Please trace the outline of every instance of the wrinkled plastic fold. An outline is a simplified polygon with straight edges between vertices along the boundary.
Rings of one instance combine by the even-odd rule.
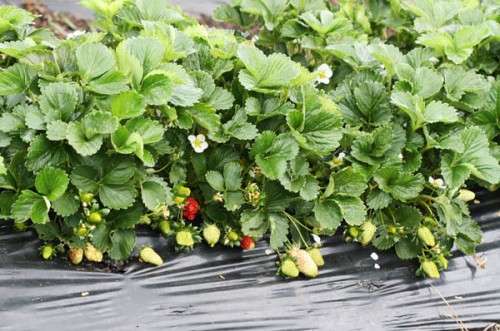
[[[477,248],[478,257],[487,258],[486,269],[480,270],[473,259],[455,250],[447,271],[441,274],[441,279],[431,280],[414,276],[418,262],[399,260],[393,251],[378,252],[379,259],[375,261],[370,255],[375,248],[342,243],[339,238],[329,239],[321,250],[326,261],[317,278],[288,281],[276,275],[276,255],[266,255],[267,244],[261,241],[253,251],[198,245],[192,254],[175,254],[167,241],[155,234],[139,230],[138,245],[151,243],[164,259],[165,264],[160,267],[148,267],[136,261],[126,264],[120,273],[99,272],[91,265],[72,266],[65,258],[58,257],[50,261],[43,261],[37,252],[40,243],[33,233],[13,233],[5,221],[0,226],[0,331],[46,330],[164,330],[168,328],[187,330],[444,330],[459,330],[459,326],[452,317],[456,314],[468,329],[483,329],[490,324],[500,322],[500,194],[482,192],[476,196],[482,203],[471,206],[472,214],[484,231],[484,242]],[[443,296],[453,310],[449,308],[438,292]]]

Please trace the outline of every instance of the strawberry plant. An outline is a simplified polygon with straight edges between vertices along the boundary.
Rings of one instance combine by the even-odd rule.
[[[214,18],[239,25],[243,32],[205,27],[162,0],[136,0],[126,1],[86,0],[81,3],[96,13],[94,25],[100,32],[89,32],[60,41],[47,31],[31,28],[32,15],[8,6],[0,7],[0,22],[6,22],[1,42],[0,103],[0,217],[34,228],[46,245],[58,251],[69,251],[70,260],[80,263],[85,255],[88,260],[101,262],[103,253],[116,260],[126,260],[135,251],[137,226],[148,226],[170,239],[177,251],[189,252],[203,237],[211,248],[217,244],[250,249],[263,237],[280,258],[279,272],[286,277],[315,277],[324,261],[319,249],[320,236],[343,235],[345,239],[384,250],[393,248],[401,259],[418,259],[421,263],[418,273],[436,278],[446,266],[453,244],[472,256],[481,240],[481,231],[468,212],[466,201],[475,199],[466,186],[495,189],[500,180],[500,111],[498,74],[499,6],[490,1],[340,1],[339,6],[323,0],[235,1],[216,10]],[[141,260],[158,265],[163,261],[150,247],[140,250]]]

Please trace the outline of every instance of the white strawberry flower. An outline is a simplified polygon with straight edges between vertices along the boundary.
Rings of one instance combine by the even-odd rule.
[[[337,158],[338,159],[341,161],[343,160],[346,155],[344,152],[343,152],[339,153],[339,154]]]
[[[326,64],[321,64],[316,71],[317,76],[316,81],[319,83],[325,84],[329,84],[330,80],[331,76],[332,78],[333,73],[332,69]]]
[[[321,239],[318,235],[314,234],[311,234],[312,237],[315,243],[319,245],[320,243],[321,245]]]
[[[70,33],[66,36],[66,39],[73,39],[75,38],[83,35],[86,34],[86,31],[82,30],[75,30],[74,32]]]
[[[441,178],[435,179],[433,177],[429,177],[429,182],[434,188],[445,189],[447,187],[444,183],[444,182]]]
[[[208,148],[208,144],[204,135],[202,134],[198,134],[197,136],[191,135],[188,136],[188,140],[190,141],[191,145],[194,149],[196,153],[201,153],[206,149]]]

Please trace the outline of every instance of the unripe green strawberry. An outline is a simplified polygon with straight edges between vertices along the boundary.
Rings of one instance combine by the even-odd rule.
[[[190,247],[194,245],[194,241],[191,232],[187,231],[178,231],[176,235],[176,243],[181,246],[183,246]]]
[[[92,212],[89,216],[88,218],[90,223],[100,223],[102,221],[102,217],[101,217],[100,213],[96,212]]]
[[[21,232],[25,231],[27,227],[25,223],[14,223],[14,227],[15,231],[20,232]]]
[[[232,241],[237,241],[239,239],[239,235],[234,231],[230,231],[227,236],[228,239]]]
[[[203,237],[210,246],[210,247],[214,247],[220,239],[221,233],[220,229],[214,224],[207,224],[203,230]]]
[[[364,246],[368,245],[372,240],[374,236],[376,231],[376,227],[374,223],[371,220],[367,221],[362,224],[361,243]]]
[[[71,262],[72,263],[76,265],[80,264],[82,261],[84,253],[84,250],[81,248],[71,248],[69,252],[69,258]]]
[[[282,262],[280,270],[281,270],[281,274],[286,277],[294,277],[292,278],[298,277],[299,273],[299,270],[296,265],[295,262],[289,259],[287,259]]]
[[[469,190],[463,189],[462,188],[459,192],[459,199],[462,201],[467,202],[471,201],[475,199],[475,193]]]
[[[159,266],[163,264],[163,259],[150,247],[144,247],[140,250],[139,255],[140,259],[144,262]]]
[[[359,234],[359,230],[355,227],[350,227],[348,231],[349,235],[353,237],[353,238],[357,238],[357,237]]]
[[[316,247],[314,247],[310,249],[309,248],[308,252],[311,257],[318,267],[319,266],[323,266],[324,264],[324,260],[318,248]]]
[[[171,231],[171,229],[170,222],[166,221],[162,221],[158,223],[158,227],[163,234],[168,235]]]
[[[81,202],[88,204],[91,204],[92,200],[94,196],[92,193],[84,193],[80,195],[80,198]]]
[[[183,203],[185,200],[185,198],[183,197],[174,197],[173,200],[174,203],[179,205]]]
[[[296,264],[299,271],[308,277],[316,277],[318,274],[318,267],[312,258],[307,251],[294,247],[288,252],[291,257],[296,259]]]
[[[425,261],[421,263],[421,265],[422,269],[428,277],[438,279],[436,278],[440,278],[440,275],[436,265],[433,261]]]
[[[40,249],[40,253],[43,258],[43,259],[47,260],[52,258],[55,254],[53,247],[50,245],[45,245]]]
[[[190,188],[184,186],[180,186],[177,191],[177,192],[179,196],[186,197],[190,196],[191,192]]]
[[[430,229],[424,226],[422,227],[420,227],[417,232],[418,236],[425,244],[426,245],[431,247],[435,245],[435,238]]]
[[[88,232],[87,228],[83,223],[77,230],[76,228],[75,234],[80,237],[82,237],[86,236]]]
[[[448,265],[448,261],[443,255],[439,255],[438,258],[439,262],[440,262],[443,269],[447,269]]]
[[[103,253],[98,250],[93,245],[89,243],[86,248],[84,252],[85,257],[88,261],[93,262],[102,262],[103,258]]]

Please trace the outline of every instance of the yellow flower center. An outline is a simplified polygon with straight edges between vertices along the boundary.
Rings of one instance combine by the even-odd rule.
[[[322,79],[326,78],[326,73],[324,72],[320,72],[318,76],[319,76],[320,79]]]
[[[195,140],[194,142],[194,146],[197,148],[201,148],[202,144],[203,143],[199,140]]]

